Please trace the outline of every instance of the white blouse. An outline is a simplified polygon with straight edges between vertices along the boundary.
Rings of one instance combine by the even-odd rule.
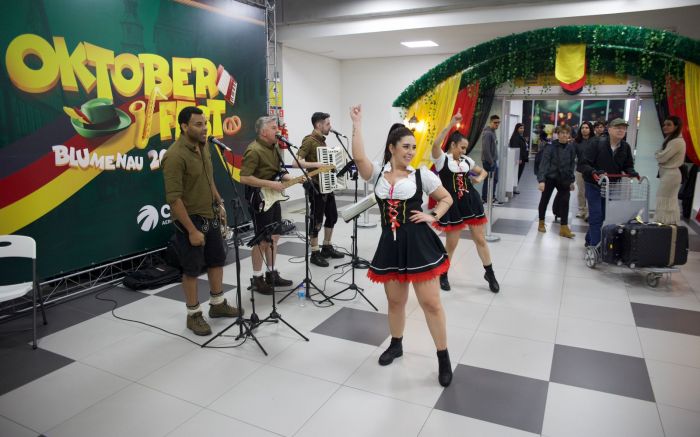
[[[375,184],[375,192],[376,196],[382,199],[387,199],[406,200],[412,198],[416,191],[416,183],[415,174],[416,170],[410,166],[407,167],[409,174],[407,178],[399,179],[393,187],[384,176],[384,172],[389,172],[392,168],[390,163],[386,163],[382,169],[379,162],[373,162],[373,172],[368,182]],[[422,189],[425,194],[429,195],[442,185],[439,177],[425,167],[419,167],[421,174]]]
[[[476,166],[475,161],[470,158],[470,157],[462,155],[458,162],[454,159],[452,154],[445,154],[443,151],[441,155],[438,159],[433,158],[431,153],[431,159],[435,166],[436,171],[441,171],[444,166],[445,156],[449,157],[448,158],[448,169],[453,173],[465,173],[469,171]]]

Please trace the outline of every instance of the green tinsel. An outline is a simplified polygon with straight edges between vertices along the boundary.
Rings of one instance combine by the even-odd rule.
[[[587,44],[588,73],[592,74],[613,73],[617,75],[626,75],[650,80],[655,86],[655,94],[662,95],[665,91],[665,78],[667,74],[675,78],[682,77],[684,60],[700,64],[700,41],[660,30],[639,27],[612,25],[588,25],[584,26],[567,26],[541,29],[497,38],[458,53],[432,69],[408,86],[392,104],[397,107],[408,107],[430,90],[455,73],[463,72],[460,89],[478,80],[482,89],[513,81],[518,78],[531,78],[542,73],[551,73],[554,69],[557,46],[561,44],[582,43]],[[551,88],[552,84],[546,83],[545,88]]]

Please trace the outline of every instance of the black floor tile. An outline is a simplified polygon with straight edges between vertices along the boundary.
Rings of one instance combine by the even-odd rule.
[[[0,379],[0,395],[4,394],[73,362],[73,360],[46,350],[39,348],[35,350],[31,348],[31,345],[23,344],[8,351],[0,357],[0,372],[3,376]]]
[[[697,252],[700,251],[700,236],[696,235],[689,235],[689,250]]]
[[[645,361],[641,358],[573,347],[556,344],[554,350],[550,381],[593,390],[654,402],[655,399]]]
[[[305,244],[300,242],[290,241],[282,243],[277,246],[277,253],[282,255],[293,256],[305,256]]]
[[[436,409],[522,430],[540,435],[542,430],[548,387],[549,382],[476,367],[461,365],[456,366],[452,383],[449,387],[445,389],[435,405]]]
[[[502,233],[518,235],[526,235],[529,231],[532,225],[532,221],[525,220],[511,219],[500,218],[496,220],[493,224],[491,229],[493,233]]]
[[[636,325],[640,327],[674,332],[692,335],[700,336],[700,312],[652,305],[637,303],[631,303]]]
[[[112,302],[99,299],[110,299],[117,302],[116,307],[120,307],[124,306],[148,296],[147,294],[116,286],[109,289],[92,293],[67,302],[64,305],[94,315],[99,315],[112,310],[116,305]]]
[[[94,317],[95,315],[88,312],[82,311],[64,304],[51,306],[46,308],[47,325],[43,325],[40,310],[37,308],[37,337],[40,338],[51,334],[85,321]],[[0,336],[7,341],[17,342],[25,344],[32,340],[32,317],[30,312],[17,319],[1,324],[0,325]],[[0,343],[4,342],[0,339]]]
[[[251,256],[252,251],[253,250],[242,244],[239,248],[239,255],[241,261]],[[228,251],[227,256],[225,261],[225,265],[229,265],[235,263],[235,247],[230,247]]]
[[[168,298],[185,303],[186,301],[184,291],[181,282],[155,294],[158,296]],[[198,298],[200,303],[208,302],[210,295],[210,290],[208,281],[201,279],[197,279],[197,284]],[[235,285],[223,283],[223,291],[227,292],[235,289]],[[233,303],[233,297],[229,298],[230,303]]]
[[[372,345],[377,347],[389,337],[387,316],[385,314],[348,308],[342,308],[312,330],[312,332],[329,336]]]

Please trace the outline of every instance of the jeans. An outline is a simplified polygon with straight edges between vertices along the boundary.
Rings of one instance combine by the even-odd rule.
[[[488,176],[483,180],[482,191],[482,199],[485,203],[488,199],[488,185],[489,177],[493,174],[494,178],[493,189],[493,199],[496,200],[496,188],[498,181],[498,165],[496,161],[492,166],[488,165],[487,163],[483,163],[483,168],[488,172]]]
[[[585,241],[587,245],[594,246],[598,245],[601,239],[601,229],[605,216],[605,199],[601,197],[600,188],[597,184],[586,182],[585,185],[585,191],[588,208],[589,220],[588,218],[589,228],[586,234]]]

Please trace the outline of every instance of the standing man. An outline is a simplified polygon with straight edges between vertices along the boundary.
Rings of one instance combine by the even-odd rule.
[[[223,200],[216,188],[213,177],[213,168],[209,149],[206,145],[207,131],[206,121],[202,110],[196,107],[186,107],[178,114],[178,123],[180,127],[180,136],[168,149],[162,161],[166,199],[174,218],[177,251],[179,255],[183,272],[182,281],[186,299],[187,311],[186,327],[198,335],[211,335],[211,328],[203,317],[198,300],[197,278],[206,267],[210,290],[209,317],[238,317],[243,312],[227,303],[223,291],[223,268],[225,264],[226,254],[220,226],[225,226],[225,213]]]
[[[584,178],[586,195],[589,213],[589,228],[585,238],[585,246],[597,246],[601,238],[601,226],[605,216],[605,204],[600,192],[598,181],[603,174],[625,174],[631,177],[638,177],[638,173],[635,171],[632,153],[630,145],[624,141],[628,124],[621,118],[616,118],[608,124],[608,136],[599,137],[598,141],[590,144],[584,152],[583,161],[580,168]],[[620,178],[610,177],[610,183],[617,183]]]
[[[495,132],[501,123],[499,115],[490,115],[489,126],[485,127],[482,136],[482,153],[481,151],[482,166],[488,173],[487,178],[483,181],[482,192],[482,200],[485,204],[488,199],[488,178],[494,177],[493,190],[493,205],[499,206],[503,204],[496,199],[496,188],[498,180],[498,140]]]
[[[606,125],[604,121],[595,121],[594,128],[594,133],[595,137],[599,138],[603,136],[605,136]]]
[[[310,262],[318,266],[325,267],[330,266],[326,258],[340,259],[345,256],[333,248],[331,241],[334,226],[337,222],[338,216],[334,192],[324,194],[320,193],[319,175],[311,178],[316,190],[307,185],[307,190],[311,208],[310,240],[311,250]],[[324,164],[317,162],[317,148],[322,147],[327,147],[325,140],[331,129],[330,114],[316,111],[311,118],[313,131],[302,140],[302,144],[297,154],[299,164],[295,161],[292,165],[297,168],[300,164],[304,169],[321,168]],[[317,237],[323,224],[324,230],[324,237],[323,246],[319,248]]]
[[[282,174],[281,169],[282,157],[277,145],[277,118],[272,116],[262,116],[255,121],[256,140],[249,144],[243,156],[243,161],[240,173],[240,182],[246,186],[246,197],[251,207],[255,233],[257,234],[268,226],[281,223],[281,206],[278,201],[267,211],[262,210],[260,188],[266,187],[281,193],[284,189],[282,182],[276,179],[280,176],[282,180],[292,179],[288,173]],[[275,226],[270,240],[262,241],[252,249],[253,276],[251,280],[251,285],[254,290],[262,294],[273,294],[275,286],[291,286],[293,282],[282,278],[274,267],[279,237],[279,226]],[[263,279],[263,254],[269,269]]]

